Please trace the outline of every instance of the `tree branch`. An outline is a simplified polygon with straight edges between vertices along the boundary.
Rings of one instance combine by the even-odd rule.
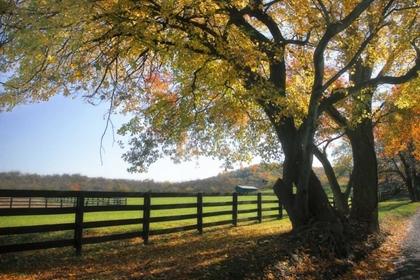
[[[354,22],[370,5],[374,0],[364,0],[357,5],[344,19],[336,23],[328,25],[326,31],[315,50],[313,58],[314,70],[313,97],[318,98],[322,95],[323,89],[324,69],[324,52],[328,44],[333,37],[339,33],[344,30]]]

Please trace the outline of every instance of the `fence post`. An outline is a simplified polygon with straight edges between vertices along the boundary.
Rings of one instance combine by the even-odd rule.
[[[258,192],[260,193],[257,193],[257,209],[258,207],[257,212],[258,220],[261,224],[262,220],[262,193]]]
[[[83,225],[84,207],[85,201],[84,192],[78,192],[77,195],[76,213],[75,222],[75,235],[74,239],[76,252],[77,255],[81,255],[82,247],[83,229]]]
[[[45,208],[48,208],[48,199],[49,198],[45,197]]]
[[[197,193],[197,229],[200,235],[201,234],[203,233],[203,193]]]
[[[232,198],[233,205],[232,206],[232,223],[235,227],[237,226],[238,214],[238,194],[235,192],[234,191]]]
[[[149,237],[150,223],[150,212],[151,198],[151,194],[150,192],[146,192],[144,197],[144,201],[143,220],[143,241],[145,245],[148,244]]]
[[[30,196],[28,204],[28,208],[31,208],[31,202],[32,198]]]

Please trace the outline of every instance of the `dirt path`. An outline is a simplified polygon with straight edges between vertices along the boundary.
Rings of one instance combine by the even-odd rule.
[[[409,280],[420,279],[420,210],[414,216],[406,239],[403,246],[403,254],[396,261],[396,268],[394,272],[385,276],[383,279],[386,280]]]

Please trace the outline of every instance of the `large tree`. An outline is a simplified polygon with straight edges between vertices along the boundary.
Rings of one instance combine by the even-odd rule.
[[[9,108],[30,101],[46,100],[54,94],[72,95],[79,92],[92,102],[108,99],[111,111],[129,113],[134,116],[118,133],[131,135],[130,149],[123,157],[132,164],[131,171],[143,171],[161,156],[170,156],[175,162],[202,155],[222,158],[228,165],[258,155],[266,161],[283,159],[283,176],[274,184],[274,189],[289,215],[294,229],[299,230],[314,222],[321,222],[332,236],[338,254],[345,252],[339,245],[345,230],[340,219],[329,205],[327,197],[318,179],[312,170],[313,144],[321,115],[327,113],[343,126],[357,154],[354,165],[357,171],[352,174],[355,185],[361,184],[353,203],[359,206],[351,213],[358,219],[366,220],[377,228],[377,201],[371,197],[376,190],[374,172],[366,172],[363,156],[369,153],[369,164],[376,164],[369,118],[370,103],[355,103],[371,97],[380,85],[405,83],[416,77],[420,68],[419,49],[419,7],[415,0],[335,0],[265,1],[119,0],[70,0],[66,1],[10,0],[1,2],[0,70],[11,74],[3,85],[4,91],[0,98],[0,107]],[[341,102],[353,102],[354,106],[335,106]],[[343,121],[346,114],[353,116]]]

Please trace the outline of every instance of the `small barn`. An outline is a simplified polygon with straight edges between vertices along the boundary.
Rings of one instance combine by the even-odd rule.
[[[235,187],[235,191],[238,193],[247,193],[259,191],[257,190],[259,189],[253,186],[242,186],[238,185]]]

